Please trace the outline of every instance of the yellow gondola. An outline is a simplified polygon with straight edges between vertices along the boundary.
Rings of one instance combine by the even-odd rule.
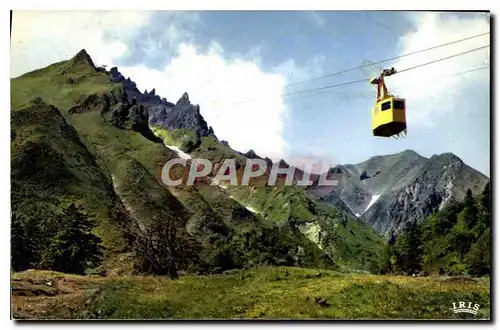
[[[385,84],[384,77],[397,73],[392,67],[391,69],[383,70],[382,74],[378,77],[371,79],[370,83],[377,85],[377,96],[376,103],[372,109],[372,130],[374,136],[385,137],[402,137],[406,136],[406,103],[405,99],[395,97],[389,93]]]

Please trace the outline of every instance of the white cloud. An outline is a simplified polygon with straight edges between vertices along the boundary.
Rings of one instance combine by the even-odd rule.
[[[481,50],[406,72],[387,78],[387,84],[390,91],[394,94],[406,98],[407,102],[407,118],[409,126],[429,127],[433,125],[444,115],[458,115],[456,111],[464,110],[460,105],[462,99],[466,97],[469,89],[480,80],[487,85],[489,79],[488,70],[483,70],[475,73],[456,75],[456,73],[488,65],[489,55],[489,48]],[[473,17],[465,18],[454,15],[431,12],[427,13],[413,13],[411,17],[414,21],[415,29],[400,38],[401,55],[490,31],[489,22],[479,14]],[[392,64],[398,71],[417,65],[453,55],[489,44],[489,35],[479,37],[403,58]]]
[[[150,16],[149,12],[140,11],[130,12],[84,11],[13,11],[13,17],[11,47],[11,77],[15,77],[27,72],[70,58],[83,48],[91,55],[96,65],[104,64],[113,65],[113,59],[120,57],[127,49],[126,44],[120,40],[117,36],[126,36],[131,31],[147,22]],[[104,33],[111,33],[117,40],[109,42],[104,40]]]
[[[192,25],[200,20],[197,15],[177,15],[171,14],[155,18],[160,23],[169,22],[167,28],[143,45],[148,48],[148,54],[161,51],[157,43],[165,42],[174,55],[163,69],[155,70],[142,65],[118,68],[122,73],[135,81],[141,90],[155,88],[158,94],[175,103],[185,91],[189,94],[192,103],[200,105],[202,115],[220,139],[227,140],[233,148],[242,151],[252,149],[261,155],[276,159],[287,158],[288,147],[284,137],[284,129],[289,118],[286,102],[280,95],[285,93],[285,84],[323,73],[320,69],[323,58],[317,56],[303,66],[299,66],[292,60],[285,61],[270,72],[263,71],[260,50],[264,45],[258,45],[242,55],[227,54],[221,45],[215,42],[204,52],[192,42]],[[48,11],[14,12],[11,53],[11,78],[71,57],[84,47],[97,65],[114,66],[118,58],[126,53],[128,49],[126,41],[140,28],[152,20],[150,12]]]
[[[234,59],[229,60],[225,58],[223,48],[217,43],[213,43],[206,52],[202,52],[193,45],[189,44],[181,44],[178,49],[178,55],[172,59],[162,71],[149,69],[144,66],[124,67],[119,70],[126,76],[130,76],[138,85],[139,89],[147,89],[156,88],[157,94],[164,96],[171,101],[176,102],[184,92],[188,92],[192,103],[200,105],[201,112],[208,124],[212,126],[219,139],[227,140],[234,149],[242,151],[252,149],[259,154],[276,159],[283,158],[288,147],[283,137],[285,124],[287,117],[287,109],[283,99],[277,96],[283,93],[283,87],[286,81],[282,75],[277,73],[266,73],[253,61]]]

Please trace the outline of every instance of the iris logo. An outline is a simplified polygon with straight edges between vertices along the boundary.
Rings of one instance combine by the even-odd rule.
[[[467,313],[471,314],[476,315],[479,309],[480,305],[478,304],[474,304],[471,302],[453,302],[453,309],[452,309],[455,314],[462,313]]]

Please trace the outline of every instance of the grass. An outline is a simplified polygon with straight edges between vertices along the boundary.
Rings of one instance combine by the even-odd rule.
[[[155,134],[163,139],[165,144],[180,147],[182,146],[182,140],[188,138],[194,140],[196,139],[196,134],[194,130],[186,129],[167,130],[167,129],[157,126],[151,125],[151,129]]]
[[[315,197],[311,196],[302,187],[280,185],[278,180],[277,186],[265,186],[262,182],[268,180],[266,175],[256,180],[252,187],[244,186],[228,186],[222,194],[218,187],[206,186],[197,187],[197,191],[207,200],[216,211],[223,215],[229,213],[235,202],[241,205],[247,206],[257,211],[255,215],[263,223],[282,226],[293,222],[299,229],[301,233],[320,246],[328,253],[337,264],[349,269],[369,269],[372,259],[376,259],[383,247],[383,240],[372,228],[356,219],[347,216],[334,207],[317,202]],[[214,162],[221,162],[225,159],[232,158],[244,165],[245,158],[226,146],[220,143],[211,137],[202,137],[201,145],[192,152],[193,157],[207,158]],[[176,130],[170,131],[164,128],[152,127],[153,131],[164,139],[166,143],[179,146],[183,137],[190,134],[185,130]],[[234,201],[227,201],[227,195],[231,196]]]
[[[299,229],[296,240],[304,248],[304,235],[324,247],[334,260],[348,268],[367,268],[370,250],[375,255],[383,243],[371,229],[350,219],[344,221],[340,212],[333,208],[322,210],[303,189],[296,187],[231,187],[222,193],[218,187],[188,186],[166,187],[162,184],[161,173],[163,165],[170,159],[176,157],[176,153],[160,143],[153,142],[136,132],[116,127],[105,121],[99,108],[81,106],[77,114],[69,114],[74,105],[84,104],[90,95],[103,96],[117,100],[123,92],[121,85],[112,83],[104,73],[94,71],[84,60],[62,62],[13,79],[11,93],[14,118],[27,117],[15,130],[19,144],[13,144],[13,155],[22,154],[26,148],[22,143],[38,137],[43,141],[58,142],[56,150],[65,150],[62,162],[46,162],[54,173],[70,173],[63,183],[68,189],[58,194],[48,188],[49,180],[39,187],[57,198],[67,198],[67,191],[71,190],[69,197],[86,205],[92,210],[99,222],[97,230],[109,252],[109,264],[120,266],[118,260],[112,260],[115,254],[128,252],[119,230],[135,217],[144,222],[155,216],[186,209],[188,228],[201,239],[210,232],[206,230],[206,224],[212,224],[219,228],[223,223],[238,232],[250,229],[260,223],[280,227],[295,221]],[[68,145],[67,134],[51,128],[51,119],[43,118],[34,122],[32,114],[21,111],[26,100],[39,96],[44,102],[55,106],[54,113],[73,130],[72,139],[78,148]],[[215,162],[234,157],[243,165],[245,158],[211,137],[202,137],[200,146],[192,153],[194,157],[205,157]],[[168,144],[180,146],[186,137],[193,138],[194,131],[182,129],[170,131],[156,127],[151,129]],[[256,209],[258,214],[249,214],[245,206]],[[13,169],[24,168],[25,162],[19,162]],[[321,237],[311,237],[312,232],[320,233]],[[110,213],[110,205],[120,212]],[[76,149],[81,149],[81,155],[74,155]],[[346,227],[338,227],[338,223],[346,223]],[[118,214],[123,220],[115,221]],[[92,182],[89,177],[97,177]],[[19,185],[26,185],[20,180]],[[124,265],[125,270],[131,265]]]
[[[177,280],[148,276],[114,276],[106,277],[90,276],[84,277],[51,272],[31,271],[12,274],[14,316],[21,318],[53,318],[140,319],[456,319],[460,317],[451,311],[453,301],[469,301],[480,304],[479,312],[474,319],[488,319],[490,314],[489,278],[470,279],[466,280],[459,278],[389,276],[358,274],[346,274],[332,271],[286,267],[256,268],[243,271],[235,271],[228,274],[205,276],[184,276]],[[320,305],[316,299],[327,301]]]
[[[208,186],[167,188],[161,184],[161,169],[167,160],[177,156],[175,152],[133,131],[120,129],[107,123],[95,109],[72,115],[68,111],[91,95],[115,96],[123,92],[120,85],[111,83],[105,74],[91,70],[82,62],[72,60],[58,63],[11,80],[11,152],[13,194],[19,194],[12,203],[13,208],[28,208],[34,202],[57,208],[70,202],[81,203],[96,216],[100,224],[96,229],[107,248],[107,259],[104,266],[110,276],[76,276],[51,272],[29,271],[12,274],[13,312],[16,318],[160,318],[191,319],[222,318],[335,318],[455,318],[449,309],[453,301],[470,301],[481,304],[480,318],[489,317],[489,284],[487,279],[479,279],[469,283],[432,277],[415,278],[346,273],[313,269],[285,268],[256,268],[224,275],[200,276],[183,276],[177,282],[162,277],[118,275],[130,273],[130,249],[121,232],[131,214],[143,221],[170,211],[178,215],[187,209],[189,216],[181,218],[201,230],[200,237],[207,234],[206,224],[226,225],[239,235],[255,230],[255,236],[269,228],[278,235],[262,251],[277,251],[285,240],[290,245],[305,247],[313,265],[319,254],[326,251],[347,272],[367,267],[370,260],[378,255],[383,243],[371,228],[331,207],[318,203],[302,189],[295,187],[230,187],[226,190]],[[242,156],[210,137],[204,137],[192,156],[220,161],[227,157],[243,160]],[[171,131],[154,129],[169,144],[180,146],[184,136],[192,137],[192,132],[185,130]],[[32,100],[37,97],[43,98],[45,105],[33,105]],[[246,252],[259,253],[260,246],[250,248],[245,246]],[[314,302],[316,298],[326,299],[327,304],[321,306]],[[299,233],[290,234],[290,223],[297,226]],[[249,213],[244,206],[249,206],[257,210],[257,214]],[[322,251],[311,242],[316,240]],[[256,242],[266,241],[250,237]]]

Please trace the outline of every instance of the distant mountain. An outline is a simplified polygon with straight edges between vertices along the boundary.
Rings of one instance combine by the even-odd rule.
[[[406,150],[397,154],[373,157],[359,164],[339,165],[331,170],[333,176],[340,183],[325,194],[314,187],[308,189],[326,202],[341,207],[345,205],[359,218],[372,226],[377,231],[386,236],[399,233],[407,222],[413,220],[422,220],[428,215],[436,212],[453,201],[461,201],[469,188],[475,195],[482,191],[489,178],[467,165],[458,157],[450,153],[435,155],[428,159],[411,150]]]

